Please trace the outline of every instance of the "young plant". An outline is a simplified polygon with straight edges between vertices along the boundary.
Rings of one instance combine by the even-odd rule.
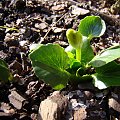
[[[102,51],[98,54],[95,56],[91,46],[90,43],[91,39],[95,37],[99,37],[105,33],[106,27],[105,22],[98,16],[88,16],[81,20],[77,31],[76,31],[72,29],[67,30],[66,34],[68,41],[70,45],[66,48],[65,49],[60,46],[61,45],[55,44],[47,44],[45,45],[41,44],[36,46],[38,47],[33,48],[31,53],[29,55],[30,59],[32,62],[33,69],[38,77],[46,82],[46,83],[51,85],[54,89],[59,90],[63,88],[67,85],[69,81],[76,82],[76,80],[80,82],[83,81],[89,80],[93,79],[93,84],[100,89],[104,89],[110,86],[119,86],[120,84],[120,64],[116,63],[117,62],[113,61],[120,57],[120,46],[114,46]]]

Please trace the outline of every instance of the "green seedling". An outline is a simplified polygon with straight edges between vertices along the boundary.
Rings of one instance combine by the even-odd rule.
[[[41,44],[36,47],[32,49],[30,54],[29,55],[34,70],[36,75],[46,83],[51,85],[54,89],[58,90],[62,89],[69,83],[79,82],[80,83],[84,81],[88,81],[92,79],[94,85],[100,89],[104,89],[111,86],[119,86],[120,84],[120,64],[116,63],[115,60],[119,58],[120,58],[120,46],[113,46],[107,49],[102,51],[98,54],[95,56],[91,46],[90,41],[95,37],[99,37],[105,33],[106,27],[105,22],[98,16],[88,16],[81,20],[77,31],[70,29],[67,30],[66,34],[68,41],[69,45],[68,47],[64,49],[64,48],[57,44],[52,44],[50,43],[45,45]]]

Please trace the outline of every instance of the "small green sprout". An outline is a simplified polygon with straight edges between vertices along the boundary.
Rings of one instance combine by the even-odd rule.
[[[68,29],[66,33],[67,38],[69,43],[72,47],[76,49],[76,59],[79,61],[81,61],[81,53],[82,41],[82,37],[81,33],[72,29]]]

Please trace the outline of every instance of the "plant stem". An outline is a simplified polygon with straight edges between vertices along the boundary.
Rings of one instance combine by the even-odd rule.
[[[79,61],[81,61],[81,47],[80,49],[76,49],[76,59]]]

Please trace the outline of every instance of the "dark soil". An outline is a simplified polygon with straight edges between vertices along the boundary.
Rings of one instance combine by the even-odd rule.
[[[51,43],[57,43],[64,47],[68,46],[67,40],[65,35],[68,28],[72,28],[77,29],[77,24],[78,26],[80,20],[86,16],[91,15],[99,15],[106,23],[107,29],[105,33],[102,37],[94,39],[91,43],[93,47],[95,53],[96,53],[115,44],[120,44],[120,7],[115,7],[116,0],[104,0],[48,0],[1,0],[0,3],[0,58],[6,61],[14,77],[14,81],[8,83],[0,82],[0,120],[37,120],[38,111],[40,103],[50,95],[54,90],[50,86],[45,84],[42,80],[38,80],[33,71],[31,65],[31,63],[28,57],[29,52],[31,44],[36,43],[40,43],[44,44]],[[87,114],[85,120],[115,120],[120,119],[120,87],[113,87],[106,90],[101,91],[88,84],[86,85],[68,86],[63,90],[61,92],[68,97],[69,100],[72,105],[73,106],[69,107],[67,120],[73,120],[70,111],[74,111],[81,107],[86,108],[84,110]],[[79,8],[83,8],[83,12],[79,13],[73,13],[73,9],[77,9]],[[113,107],[111,104],[111,100],[117,101],[116,104],[117,107]],[[81,118],[77,120],[82,120]]]

